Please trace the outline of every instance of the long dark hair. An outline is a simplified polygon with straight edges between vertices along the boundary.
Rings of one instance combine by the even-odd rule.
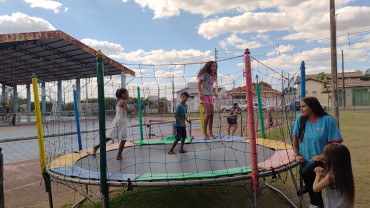
[[[120,88],[116,90],[116,95],[115,93],[117,100],[118,100],[122,98],[122,95],[126,93],[127,91],[128,90],[124,88]]]
[[[306,97],[301,100],[302,101],[312,110],[312,111],[315,115],[316,116],[321,117],[327,115],[328,115],[324,110],[316,97]],[[304,135],[305,130],[305,126],[306,122],[308,119],[308,117],[302,115],[300,119],[300,124],[298,138],[302,143]]]
[[[341,144],[337,143],[330,143],[325,146],[324,150],[325,170],[327,172],[334,175],[334,181],[329,182],[334,182],[339,195],[343,198],[345,203],[353,207],[354,202],[355,190],[351,162],[350,152],[347,147]],[[328,179],[330,180],[330,175]]]
[[[214,62],[216,65],[216,70],[215,75],[217,79],[217,70],[218,66],[217,62],[213,61],[208,61],[200,70],[198,73],[197,77],[199,78],[206,72],[210,74],[212,73],[212,71],[211,67]]]

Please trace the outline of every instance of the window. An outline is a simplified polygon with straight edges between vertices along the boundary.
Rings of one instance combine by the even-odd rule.
[[[312,91],[312,94],[317,94],[317,91]]]
[[[305,94],[308,94],[308,91],[305,91]]]

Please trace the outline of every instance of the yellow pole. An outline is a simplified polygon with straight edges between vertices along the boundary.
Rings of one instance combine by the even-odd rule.
[[[204,133],[204,125],[203,110],[202,103],[200,103],[200,113],[201,121],[202,133]],[[198,95],[200,98],[200,93]]]
[[[39,145],[40,161],[42,173],[43,177],[45,177],[46,169],[46,163],[45,152],[43,135],[42,122],[41,118],[40,103],[39,99],[38,90],[37,79],[35,75],[33,75],[32,78],[33,89],[34,95],[34,100],[36,119],[37,129]]]

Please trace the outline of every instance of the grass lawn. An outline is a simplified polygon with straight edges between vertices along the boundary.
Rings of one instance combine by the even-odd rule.
[[[228,186],[206,186],[186,187],[164,188],[134,188],[134,191],[126,191],[126,189],[118,189],[111,193],[111,207],[189,207],[193,208],[198,207],[252,207],[249,196],[250,190],[249,183],[246,187],[248,191],[243,187],[244,181],[229,183]],[[369,206],[370,202],[369,194],[370,190],[370,169],[369,165],[370,153],[370,111],[340,111],[340,129],[344,140],[344,144],[350,149],[351,153],[356,192],[355,205],[356,208],[364,208]],[[258,198],[258,207],[277,207],[282,208],[290,206],[282,196],[268,188],[264,188]],[[271,184],[283,192],[298,206],[298,198],[289,172],[281,174],[281,179]],[[81,206],[84,207],[101,207],[101,203],[94,204],[88,201]],[[308,207],[309,201],[308,193],[304,197],[304,207]],[[69,203],[62,207],[72,207]],[[297,169],[292,172],[297,176]],[[267,181],[271,180],[270,176]]]

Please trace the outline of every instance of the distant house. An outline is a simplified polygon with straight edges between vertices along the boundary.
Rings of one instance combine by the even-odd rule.
[[[364,76],[362,72],[344,72],[344,78],[345,106],[359,106],[370,105],[370,80],[362,80],[361,78]],[[323,80],[318,79],[318,74],[306,75],[306,79],[305,92],[306,96],[314,96],[319,100],[322,105],[326,105],[329,107],[333,106],[331,102],[332,86],[331,74],[327,73],[325,79]],[[342,73],[338,73],[338,88],[339,92],[338,96],[339,98],[339,105],[342,106],[343,105],[342,92],[343,88],[342,85],[343,81],[342,77]],[[294,83],[298,85],[298,93],[300,93],[301,85],[301,78],[298,76]]]
[[[199,112],[199,97],[198,82],[189,82],[186,87],[180,90],[176,91],[176,97],[175,106],[180,102],[181,98],[181,93],[185,91],[188,92],[190,97],[189,98],[187,103],[188,105],[188,111],[191,112]],[[222,87],[219,87],[218,89],[219,99],[217,100],[215,100],[215,105],[225,105],[227,102],[227,97],[225,91],[226,90]]]
[[[260,85],[260,91],[261,101],[264,105],[275,106],[280,104],[281,102],[281,92],[272,88],[268,86],[262,85]],[[230,90],[226,92],[227,96],[227,99],[229,104],[233,102],[236,103],[242,104],[246,104],[246,86],[241,86],[234,89]],[[253,90],[252,88],[253,96],[253,102],[257,102],[256,85],[256,83],[252,83]]]

